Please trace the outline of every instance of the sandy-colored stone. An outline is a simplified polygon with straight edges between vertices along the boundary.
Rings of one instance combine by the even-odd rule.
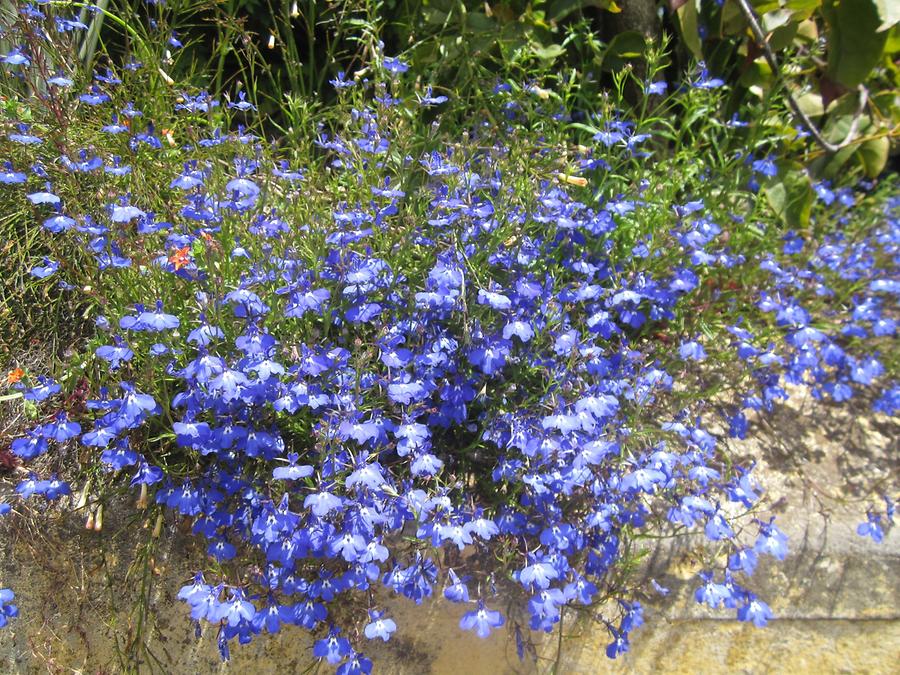
[[[633,634],[631,652],[612,662],[603,653],[609,637],[595,626],[566,624],[561,650],[557,652],[557,634],[545,637],[537,663],[518,661],[513,643],[501,631],[483,641],[456,628],[462,609],[440,599],[416,608],[404,600],[393,601],[390,609],[400,628],[390,642],[366,645],[366,652],[376,660],[376,671],[393,675],[528,675],[540,672],[577,673],[900,673],[900,536],[893,530],[880,545],[854,534],[870,497],[861,490],[875,478],[898,484],[898,425],[879,417],[860,417],[839,408],[813,408],[802,397],[756,428],[753,441],[730,444],[732,453],[758,461],[756,472],[767,491],[782,498],[770,508],[790,540],[790,556],[782,563],[764,559],[748,586],[768,602],[779,617],[763,630],[735,622],[728,611],[712,611],[693,601],[698,565],[692,553],[702,538],[667,540],[654,544],[644,569],[646,625]],[[137,549],[150,541],[150,528],[136,516],[133,522],[114,522],[116,509],[110,509],[104,534],[85,533],[82,516],[47,521],[34,515],[5,518],[0,546],[0,585],[13,586],[22,615],[0,632],[0,673],[122,673],[125,652],[137,615],[131,610],[144,570],[128,569]],[[184,605],[174,597],[179,587],[188,581],[200,554],[192,538],[164,529],[154,551],[149,610],[151,655],[145,655],[140,671],[181,674],[234,673],[260,675],[310,672],[310,639],[305,632],[294,627],[246,646],[233,646],[231,663],[220,663],[213,630],[196,639]],[[672,590],[665,598],[652,591],[650,577]]]

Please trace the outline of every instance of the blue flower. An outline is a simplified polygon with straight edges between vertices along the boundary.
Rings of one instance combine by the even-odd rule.
[[[204,577],[202,573],[198,573],[194,578],[193,583],[185,586],[181,587],[177,595],[178,598],[187,602],[192,606],[202,602],[205,597],[212,591],[212,587],[205,583]]]
[[[312,513],[319,517],[323,517],[335,510],[340,508],[342,504],[342,500],[338,497],[326,491],[322,491],[307,496],[304,501],[304,508],[310,508]]]
[[[705,534],[710,540],[717,541],[731,539],[734,535],[734,531],[721,513],[717,511],[709,518],[705,527]]]
[[[49,445],[46,439],[37,429],[30,431],[26,437],[13,440],[10,448],[13,453],[27,461],[47,452]]]
[[[754,573],[758,559],[756,551],[750,548],[744,548],[737,551],[730,556],[728,566],[731,571],[742,571],[749,576]]]
[[[465,603],[469,602],[469,593],[465,582],[468,580],[468,577],[459,577],[451,567],[448,572],[449,585],[445,588],[443,593],[444,597],[452,602],[459,603]]]
[[[392,619],[384,617],[384,613],[373,610],[369,610],[370,623],[365,626],[364,631],[365,636],[369,639],[381,638],[386,643],[397,628],[396,624]]]
[[[400,74],[405,72],[409,69],[408,65],[396,57],[384,57],[382,64],[384,69],[393,74]]]
[[[13,591],[7,588],[0,588],[0,628],[5,627],[8,623],[9,619],[14,618],[18,616],[18,607],[13,604],[15,597]]]
[[[613,638],[613,642],[608,645],[606,649],[607,658],[614,659],[620,654],[628,652],[630,648],[630,645],[627,633],[621,633],[610,626],[609,630]]]
[[[274,479],[279,480],[299,480],[307,477],[313,474],[314,470],[312,466],[306,465],[297,465],[299,457],[295,452],[288,455],[288,466],[276,467],[272,473]]]
[[[419,104],[425,107],[438,105],[447,101],[448,97],[444,95],[433,96],[433,91],[431,86],[428,86],[424,96],[419,97]]]
[[[339,628],[332,627],[328,636],[314,643],[313,650],[313,655],[320,659],[324,658],[329,663],[333,665],[337,664],[344,660],[350,654],[351,650],[349,640],[339,636]]]
[[[371,660],[361,654],[351,650],[346,661],[339,666],[336,671],[336,675],[368,675],[372,670],[373,665]]]
[[[696,341],[684,341],[679,348],[679,354],[683,360],[703,361],[706,357],[706,352],[701,344]]]
[[[711,574],[706,572],[701,572],[700,577],[704,583],[695,591],[695,599],[698,603],[707,604],[710,608],[715,609],[729,602],[733,597],[732,591],[725,585],[714,582]]]
[[[752,622],[757,627],[763,627],[767,625],[768,621],[774,618],[774,614],[766,603],[756,598],[751,598],[745,605],[738,609],[737,616],[740,621],[747,622]]]
[[[27,179],[26,174],[14,171],[12,163],[7,161],[3,163],[3,169],[0,173],[0,183],[7,184],[17,184],[24,183]]]
[[[163,481],[164,474],[161,468],[140,460],[138,470],[130,483],[132,487],[139,485],[152,485]]]
[[[756,552],[761,554],[765,553],[773,556],[779,560],[784,560],[787,555],[787,536],[782,532],[770,521],[769,523],[760,523],[760,533],[754,546]]]
[[[487,609],[482,601],[479,601],[477,608],[463,615],[459,624],[461,629],[466,630],[475,630],[476,634],[481,638],[487,638],[492,630],[504,625],[505,620],[499,611]]]
[[[867,520],[857,526],[857,534],[864,537],[868,536],[876,543],[882,543],[884,536],[884,532],[881,521],[881,516],[870,511],[867,515]]]
[[[245,600],[242,589],[233,589],[229,600],[218,605],[214,614],[210,618],[215,621],[226,621],[228,625],[233,627],[244,621],[250,622],[256,614],[256,610],[251,602]]]

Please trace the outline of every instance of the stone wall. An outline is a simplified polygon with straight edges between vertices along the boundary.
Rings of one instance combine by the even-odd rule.
[[[706,609],[692,601],[698,567],[693,555],[696,539],[665,540],[654,546],[646,564],[646,625],[633,634],[632,652],[613,662],[605,657],[606,634],[592,625],[566,624],[559,651],[556,634],[545,639],[537,662],[520,663],[513,647],[501,632],[483,641],[456,628],[461,609],[440,600],[419,608],[399,599],[390,608],[400,628],[389,643],[367,646],[366,653],[376,659],[376,672],[393,674],[482,675],[545,672],[570,673],[898,673],[900,664],[900,535],[891,531],[880,546],[854,534],[870,500],[865,485],[898,485],[898,425],[885,418],[815,404],[799,396],[770,419],[755,424],[753,441],[732,443],[732,452],[757,460],[756,473],[772,497],[782,497],[770,506],[788,537],[791,553],[783,564],[764,560],[749,586],[771,605],[778,618],[761,630],[729,619],[730,614]],[[191,538],[165,529],[157,540],[151,537],[152,526],[135,515],[132,521],[108,522],[101,534],[84,531],[82,517],[51,519],[21,513],[0,521],[0,582],[15,589],[21,616],[0,632],[0,673],[121,673],[136,619],[130,608],[144,579],[150,580],[151,654],[145,654],[141,672],[274,674],[308,672],[310,640],[302,630],[290,627],[277,636],[232,649],[232,661],[220,663],[213,630],[196,640],[184,605],[175,599],[178,587],[190,579],[199,552]],[[129,566],[137,551],[148,542],[154,542],[153,566]],[[650,577],[672,591],[664,597],[652,590]]]

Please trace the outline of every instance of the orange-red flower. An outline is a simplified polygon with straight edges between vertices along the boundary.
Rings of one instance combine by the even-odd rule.
[[[174,265],[175,271],[185,267],[191,263],[190,254],[190,246],[186,246],[176,250],[167,260]]]
[[[15,368],[7,373],[6,378],[6,384],[9,385],[14,384],[20,381],[26,372],[21,368]]]

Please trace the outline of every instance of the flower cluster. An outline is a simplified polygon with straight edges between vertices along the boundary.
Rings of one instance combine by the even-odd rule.
[[[4,588],[0,588],[0,628],[5,627],[10,618],[15,618],[18,614],[18,610],[17,606],[13,604],[14,598],[14,593],[10,589]]]
[[[313,653],[346,675],[371,671],[364,640],[388,641],[400,627],[378,603],[389,592],[421,604],[436,594],[469,607],[459,626],[484,637],[505,624],[547,633],[558,627],[564,607],[616,600],[607,621],[610,658],[628,650],[630,632],[643,623],[642,605],[616,575],[639,532],[695,531],[716,544],[695,599],[763,627],[773,612],[745,585],[762,555],[784,560],[788,541],[772,520],[756,517],[760,493],[749,469],[734,466],[711,428],[695,372],[719,366],[736,384],[724,421],[735,438],[748,434],[748,411],[764,412],[787,396],[783,383],[809,384],[818,396],[842,402],[886,372],[876,350],[896,333],[889,300],[897,294],[898,202],[890,201],[880,228],[854,234],[841,229],[858,195],[819,184],[822,235],[787,232],[770,251],[745,222],[775,164],[754,158],[734,160],[740,198],[726,205],[707,195],[661,190],[647,176],[599,200],[568,189],[583,182],[558,172],[554,148],[524,135],[518,148],[496,136],[521,130],[515,93],[497,88],[507,127],[476,124],[463,144],[439,137],[419,148],[402,137],[405,116],[446,103],[445,96],[404,96],[402,60],[385,57],[373,83],[340,74],[334,84],[347,99],[347,119],[319,132],[309,166],[292,166],[240,123],[253,123],[254,106],[244,99],[224,105],[206,92],[182,93],[168,111],[175,125],[154,124],[124,90],[142,74],[137,66],[96,75],[81,94],[57,92],[82,115],[93,142],[85,149],[49,144],[47,130],[21,124],[5,133],[10,159],[0,177],[6,197],[29,204],[52,251],[31,274],[83,299],[96,314],[96,335],[85,356],[103,370],[78,410],[65,406],[60,385],[46,377],[17,383],[26,398],[57,409],[11,445],[12,453],[34,463],[75,441],[111,474],[123,473],[142,497],[186,520],[206,545],[211,567],[179,591],[194,621],[215,625],[223,658],[230,645],[295,624],[317,635]],[[599,176],[653,156],[653,130],[610,116],[571,170]],[[69,496],[65,481],[31,475],[15,489],[22,498]],[[343,597],[357,602],[362,630],[334,624],[332,607]],[[8,68],[23,70],[39,57],[24,45],[3,58]],[[713,96],[722,83],[703,74],[681,96]],[[888,384],[876,406],[897,413],[897,384]],[[104,204],[77,199],[83,184],[101,185]],[[824,302],[850,287],[849,307]],[[729,279],[753,278],[748,288],[728,288]],[[27,22],[43,20],[32,7]]]

